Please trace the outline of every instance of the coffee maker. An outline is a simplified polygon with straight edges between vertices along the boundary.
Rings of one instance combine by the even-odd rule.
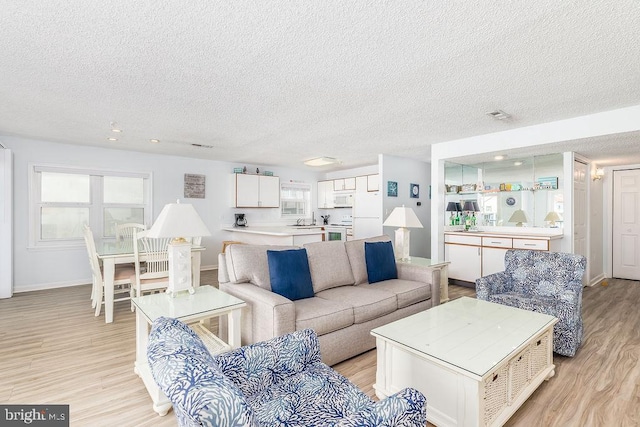
[[[245,214],[235,214],[235,220],[234,227],[243,227],[247,226],[247,222],[245,218]]]

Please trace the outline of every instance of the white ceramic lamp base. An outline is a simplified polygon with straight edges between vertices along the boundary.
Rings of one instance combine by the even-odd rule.
[[[395,230],[395,244],[396,258],[402,260],[410,260],[410,229],[402,227]]]
[[[175,243],[171,242],[168,246],[169,278],[169,284],[166,293],[172,297],[175,297],[176,293],[186,290],[192,295],[195,291],[192,284],[191,259],[191,243],[187,242],[183,243]]]

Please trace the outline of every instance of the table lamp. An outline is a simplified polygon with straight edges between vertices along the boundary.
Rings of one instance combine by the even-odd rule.
[[[508,222],[515,222],[517,227],[522,227],[524,223],[528,223],[528,219],[525,212],[524,211],[519,209],[519,210],[514,211],[514,212],[511,216]]]
[[[410,244],[410,230],[407,228],[423,228],[423,226],[412,209],[404,206],[400,207],[396,207],[382,225],[386,226],[399,227],[395,232],[395,248],[397,252],[396,257],[403,260],[409,260]]]
[[[192,204],[180,204],[179,200],[174,204],[165,205],[155,222],[147,234],[147,237],[158,238],[173,238],[168,247],[169,279],[169,284],[166,292],[173,297],[179,291],[188,290],[192,295],[195,291],[192,284],[191,259],[191,243],[186,238],[205,236],[210,236],[211,234],[194,208]]]
[[[557,227],[556,222],[556,221],[560,221],[562,219],[558,213],[554,211],[551,211],[545,216],[544,221],[549,222],[549,227],[553,228]]]

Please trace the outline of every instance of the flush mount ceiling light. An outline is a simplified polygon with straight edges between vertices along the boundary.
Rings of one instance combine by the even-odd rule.
[[[110,137],[108,138],[107,139],[107,140],[112,141],[118,141],[118,139],[114,137]]]
[[[519,166],[523,164],[523,162],[521,161],[515,161],[514,164],[514,166]]]
[[[495,111],[488,112],[485,114],[497,120],[504,120],[508,119],[512,116],[511,115],[501,110],[493,110]]]
[[[503,160],[508,156],[504,155],[496,155],[495,157],[494,155],[494,160],[499,161]]]
[[[317,158],[311,159],[304,161],[304,164],[310,166],[324,166],[332,164],[338,163],[338,160],[334,158],[328,157],[319,157]]]
[[[158,143],[161,141],[157,139],[150,139],[150,142],[153,143]]]

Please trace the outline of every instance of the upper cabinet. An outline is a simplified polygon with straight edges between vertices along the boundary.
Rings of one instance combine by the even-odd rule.
[[[563,197],[563,160],[562,153],[518,159],[507,159],[500,161],[469,165],[464,165],[447,162],[445,168],[446,206],[451,202],[476,201],[480,211],[475,213],[477,226],[514,226],[521,222],[517,218],[522,219],[522,212],[526,218],[525,226],[536,227],[562,226],[562,219],[552,222],[548,219],[556,215],[561,219],[564,212]],[[450,211],[445,216],[448,226],[450,219]]]
[[[333,190],[335,191],[354,190],[356,189],[356,179],[355,177],[353,178],[349,178],[337,179],[333,180]]]
[[[359,176],[355,178],[356,182],[356,192],[372,192],[379,191],[379,174],[372,174],[368,175]]]
[[[280,194],[279,177],[271,176],[243,174],[233,174],[232,178],[233,188],[232,194],[234,198],[232,202],[232,207],[246,208],[253,207],[278,208],[280,204]]]
[[[317,204],[318,208],[325,209],[330,208],[334,208],[333,192],[334,184],[334,180],[329,180],[325,181],[319,181],[317,185],[318,202]]]

